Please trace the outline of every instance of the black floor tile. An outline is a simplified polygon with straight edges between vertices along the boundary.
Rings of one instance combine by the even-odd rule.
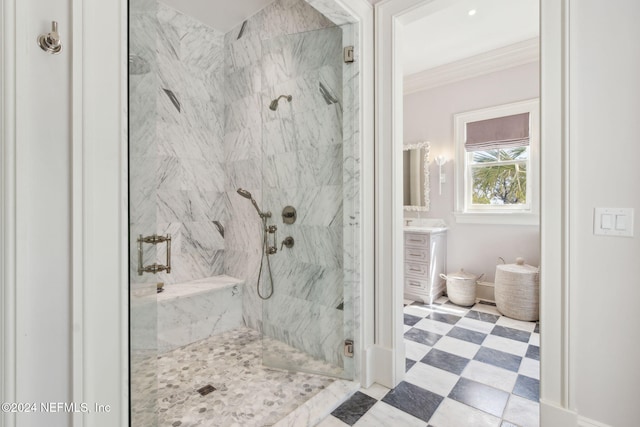
[[[539,380],[532,378],[520,375],[519,374],[513,391],[513,394],[526,398],[533,401],[538,402],[539,398],[540,387]]]
[[[417,362],[410,359],[405,359],[405,372],[410,371],[408,370],[412,368],[411,367]]]
[[[518,341],[528,343],[531,333],[515,329],[502,326],[495,326],[491,333],[493,335],[500,336],[505,338],[512,339]]]
[[[409,326],[413,326],[418,322],[423,319],[423,318],[416,316],[410,315],[405,313],[404,316],[404,324]]]
[[[492,306],[496,307],[496,303],[491,302],[487,301],[480,301],[477,303],[485,305]]]
[[[461,317],[446,313],[442,313],[434,312],[427,316],[427,318],[445,323],[452,324],[452,325],[457,323],[461,318]]]
[[[480,312],[481,311],[470,310],[466,315],[465,317],[469,318],[486,322],[494,323],[495,324],[500,317],[500,316],[488,313]]]
[[[423,344],[430,345],[428,346],[433,346],[442,336],[438,334],[426,331],[416,328],[412,328],[404,334],[404,338]]]
[[[481,347],[474,357],[475,360],[489,364],[515,372],[519,372],[518,371],[522,358],[518,356],[497,350],[485,347]]]
[[[349,399],[332,412],[332,415],[349,425],[355,424],[377,401],[377,400],[363,393],[358,391]]]
[[[529,345],[526,353],[525,356],[526,357],[540,361],[540,350],[538,346]]]
[[[482,343],[486,337],[486,334],[480,332],[474,331],[459,327],[454,327],[447,335],[451,337],[455,338],[476,344],[482,344]]]
[[[455,374],[460,375],[469,362],[470,360],[453,354],[436,349],[432,349],[423,357],[422,362]]]
[[[385,395],[382,401],[394,407],[410,414],[426,422],[428,422],[437,408],[444,398],[441,396],[409,383],[401,382],[398,386]]]
[[[465,378],[460,378],[450,393],[448,397],[501,418],[509,397],[509,393]]]
[[[539,323],[536,323],[536,325],[534,329],[534,333],[540,333],[540,328],[538,327],[540,327]]]

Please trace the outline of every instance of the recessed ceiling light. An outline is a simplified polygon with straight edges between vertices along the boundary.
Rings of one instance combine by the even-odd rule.
[[[471,16],[472,16],[476,14],[476,9],[472,9],[468,11],[468,15]]]

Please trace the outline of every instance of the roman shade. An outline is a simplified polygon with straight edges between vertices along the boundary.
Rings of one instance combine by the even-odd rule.
[[[466,123],[466,135],[465,150],[468,152],[521,147],[529,145],[529,113],[518,114],[479,121],[471,122]]]

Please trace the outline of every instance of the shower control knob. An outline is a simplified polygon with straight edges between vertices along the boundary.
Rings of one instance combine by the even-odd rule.
[[[287,206],[282,210],[282,215],[283,223],[288,224],[294,224],[297,218],[297,214],[296,209],[292,206]]]
[[[273,246],[269,246],[266,250],[266,252],[268,255],[272,255],[276,253],[277,251],[277,247]]]
[[[282,241],[281,248],[282,251],[283,247],[292,248],[294,245],[294,241],[293,237],[289,236]]]

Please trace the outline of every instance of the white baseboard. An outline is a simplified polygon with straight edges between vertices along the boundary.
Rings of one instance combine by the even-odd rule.
[[[372,357],[371,370],[373,382],[377,383],[389,388],[394,388],[394,382],[393,373],[391,368],[393,365],[394,353],[393,349],[385,348],[375,345],[372,348]]]
[[[610,425],[586,418],[587,417],[578,416],[578,421],[577,419],[578,425],[580,427],[612,427]]]
[[[554,405],[553,403],[541,401],[540,404],[540,426],[543,427],[613,427],[609,425],[583,416],[579,416],[576,412]]]
[[[540,427],[578,427],[578,418],[576,413],[548,402],[540,401]]]

